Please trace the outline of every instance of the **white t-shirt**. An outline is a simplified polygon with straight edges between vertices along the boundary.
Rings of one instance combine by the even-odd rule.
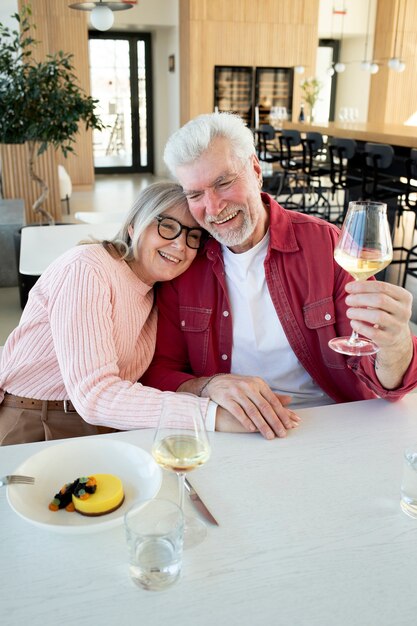
[[[319,388],[297,359],[289,344],[272,302],[266,282],[264,265],[269,243],[269,229],[264,238],[254,247],[243,253],[235,254],[222,245],[227,285],[232,310],[233,328],[233,337],[231,373],[245,375],[258,376],[264,379],[274,392],[291,395],[293,400],[290,406],[299,408],[335,403],[332,399]]]

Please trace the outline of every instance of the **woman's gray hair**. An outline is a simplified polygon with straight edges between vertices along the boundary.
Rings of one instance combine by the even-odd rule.
[[[110,240],[103,241],[102,244],[111,254],[116,250],[118,254],[123,260],[130,261],[137,259],[137,253],[139,242],[139,238],[155,218],[171,208],[176,208],[181,207],[188,212],[188,204],[186,198],[180,185],[169,181],[161,181],[150,185],[140,192],[127,216],[124,224],[114,238]],[[129,233],[129,227],[133,228],[133,239]]]
[[[178,166],[185,165],[199,158],[208,148],[216,137],[224,137],[229,141],[233,152],[239,160],[243,161],[249,158],[255,151],[254,138],[252,132],[238,115],[230,113],[212,113],[201,115],[193,119],[171,135],[166,145],[164,153],[164,160],[172,175],[176,177],[176,170]]]

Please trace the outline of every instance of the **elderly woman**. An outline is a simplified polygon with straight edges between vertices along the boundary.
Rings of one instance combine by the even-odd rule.
[[[186,200],[180,187],[170,182],[158,182],[148,187],[139,195],[123,227],[112,241],[94,242],[71,249],[49,266],[31,291],[19,325],[11,334],[4,347],[0,369],[0,441],[2,445],[94,434],[114,428],[122,430],[155,426],[160,415],[163,398],[169,395],[173,402],[189,398],[181,394],[158,391],[137,382],[150,363],[154,352],[157,317],[154,301],[153,287],[157,282],[173,279],[186,270],[197,255],[204,233],[189,213]],[[195,399],[207,417],[209,399]]]

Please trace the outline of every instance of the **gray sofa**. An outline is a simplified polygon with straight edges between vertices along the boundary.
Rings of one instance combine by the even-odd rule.
[[[18,266],[17,268],[14,240],[14,233],[23,226],[24,218],[24,201],[21,199],[4,199],[0,198],[0,287],[13,287],[18,285]]]

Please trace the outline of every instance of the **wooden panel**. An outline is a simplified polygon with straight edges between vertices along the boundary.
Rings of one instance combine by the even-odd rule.
[[[0,156],[2,167],[2,182],[4,198],[23,198],[25,205],[25,215],[26,223],[42,222],[41,216],[33,214],[31,208],[36,199],[40,196],[40,188],[38,184],[30,179],[28,162],[29,156],[27,144],[15,145],[0,145]],[[49,195],[43,206],[58,222],[61,218],[61,208],[56,153],[54,149],[50,148],[42,155],[36,159],[35,170],[36,174],[45,181],[49,188]]]
[[[412,115],[417,113],[417,101],[414,86],[417,80],[417,62],[415,53],[417,41],[417,0],[379,0],[377,8],[375,41],[374,46],[374,58],[381,61],[380,71],[372,77],[369,103],[368,118],[369,122],[392,123],[405,123]],[[394,53],[406,62],[405,72],[400,73],[394,72],[387,67],[388,60]],[[397,13],[399,7],[397,42],[395,51],[395,35],[397,28]]]
[[[250,0],[180,0],[181,92],[181,124],[200,113],[213,111],[214,91],[214,65],[240,65],[280,67],[292,67],[301,63],[307,66],[308,70],[313,71],[316,56],[319,0]],[[297,115],[300,99],[299,80],[294,80],[293,111]],[[187,64],[185,76],[183,63]]]

